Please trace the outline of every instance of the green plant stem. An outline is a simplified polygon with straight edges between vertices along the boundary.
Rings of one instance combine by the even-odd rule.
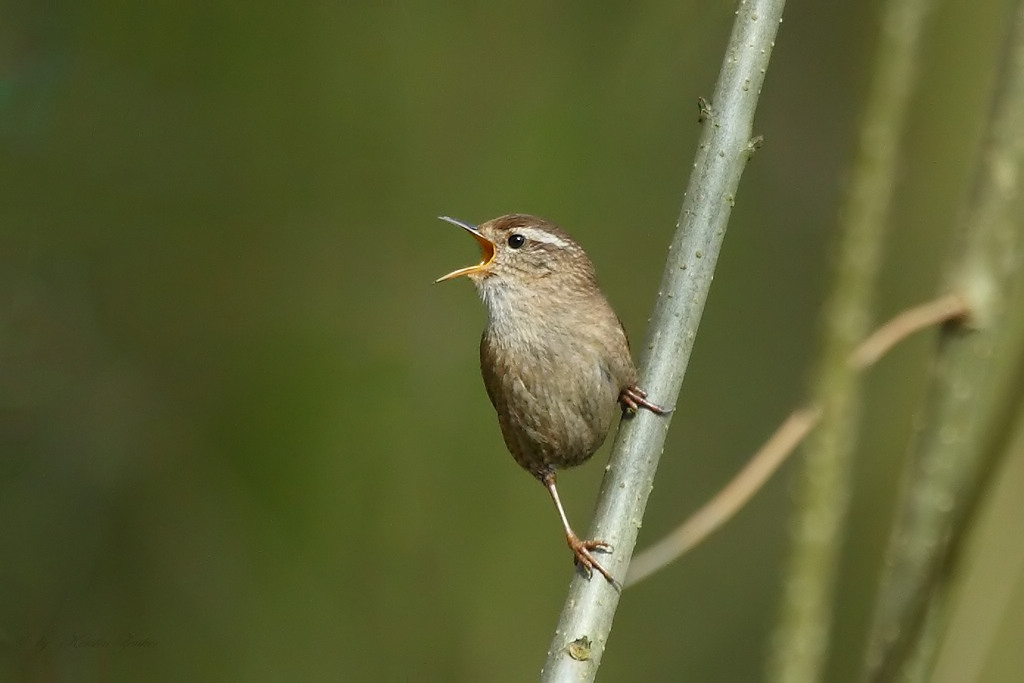
[[[972,517],[968,536],[958,553],[962,559],[948,593],[949,623],[936,650],[937,656],[933,666],[929,665],[927,673],[932,683],[960,683],[966,681],[985,681],[984,672],[993,662],[1003,659],[1022,661],[1021,655],[1000,651],[1000,632],[1012,618],[1009,614],[1019,607],[1020,599],[1014,597],[1024,579],[1024,534],[1019,533],[1020,502],[1024,489],[1024,396],[1018,400],[1015,418],[1011,420],[1007,430],[1006,449],[1000,455],[984,495]],[[1007,638],[1002,646],[1014,647],[1012,640]],[[912,674],[903,679],[913,680]]]
[[[861,408],[861,375],[847,360],[869,330],[874,292],[893,191],[897,181],[899,144],[906,125],[908,106],[917,71],[920,38],[931,0],[889,0],[884,8],[875,69],[869,89],[851,181],[841,214],[841,233],[834,284],[824,310],[824,327],[821,354],[812,389],[812,404],[822,407],[822,421],[805,446],[806,455],[798,483],[791,553],[774,647],[769,665],[769,680],[793,683],[819,681],[827,658],[838,557],[843,543],[842,531],[848,510],[851,460],[856,444]]]
[[[654,401],[672,405],[678,395],[710,286],[742,171],[756,144],[751,138],[754,113],[784,7],[784,0],[753,0],[740,2],[709,113],[705,118],[695,161],[640,360],[642,382]],[[624,577],[633,550],[670,420],[642,410],[635,418],[623,421],[617,434],[589,536],[608,540],[615,551],[601,560],[615,576]],[[541,674],[544,681],[592,680],[598,671],[620,595],[616,589],[599,577],[591,581],[577,574],[573,579]]]
[[[1006,412],[1019,394],[1021,360],[1024,349],[1024,223],[1021,202],[1024,187],[1024,1],[1018,1],[1014,11],[1012,26],[970,204],[965,214],[963,242],[956,251],[951,270],[951,288],[961,293],[970,305],[973,331],[949,333],[938,353],[920,430],[912,449],[902,497],[888,551],[868,647],[865,678],[874,681],[892,680],[908,661],[914,662],[913,671],[903,671],[914,680],[924,680],[935,649],[931,641],[942,634],[931,621],[942,618],[944,572],[952,542],[956,541],[985,469],[1005,447],[1000,432]]]

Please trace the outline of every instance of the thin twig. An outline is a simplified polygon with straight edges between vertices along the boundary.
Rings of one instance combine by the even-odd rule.
[[[863,369],[872,365],[900,341],[916,331],[943,322],[967,316],[969,311],[966,300],[959,294],[950,294],[918,306],[905,310],[877,329],[854,351],[849,360],[850,364],[857,369]]]
[[[678,559],[720,528],[743,507],[795,450],[820,419],[821,409],[815,406],[808,406],[794,411],[752,457],[740,472],[708,502],[673,531],[634,557],[625,582],[626,587],[633,586]],[[936,325],[967,317],[968,312],[964,298],[957,294],[949,294],[903,311],[877,329],[857,347],[848,360],[858,370],[867,370],[899,342],[919,331]]]
[[[636,584],[680,557],[709,536],[737,513],[764,484],[817,423],[821,412],[812,408],[802,408],[793,412],[737,475],[706,504],[668,535],[636,556],[630,566],[625,583],[626,588]]]

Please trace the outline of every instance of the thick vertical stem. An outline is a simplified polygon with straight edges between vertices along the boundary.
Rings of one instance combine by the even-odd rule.
[[[972,311],[972,331],[947,335],[937,357],[921,428],[912,450],[903,493],[889,547],[869,643],[866,666],[867,680],[891,681],[907,661],[913,661],[917,681],[926,677],[934,649],[929,643],[942,633],[932,620],[941,619],[944,580],[941,572],[968,508],[993,454],[1003,450],[998,431],[1003,415],[1019,394],[1019,374],[1024,348],[1024,225],[1021,210],[1024,187],[1024,1],[1016,2],[1012,27],[970,205],[965,215],[963,240],[956,250],[951,269],[950,288],[961,293]]]
[[[706,116],[693,171],[688,186],[641,359],[642,384],[656,403],[672,405],[679,391],[697,331],[743,168],[755,146],[751,139],[753,117],[784,6],[783,0],[742,0],[739,7],[710,110]],[[616,438],[589,537],[607,539],[614,547],[614,553],[601,559],[607,568],[620,579],[626,574],[670,420],[643,410],[631,419],[623,421]],[[589,581],[578,574],[573,580],[541,675],[545,681],[592,680],[598,670],[620,595],[607,581]]]
[[[820,680],[828,655],[837,564],[843,541],[843,529],[848,510],[851,460],[856,446],[861,404],[861,374],[847,360],[869,330],[874,292],[893,191],[897,181],[898,155],[919,59],[919,42],[931,0],[890,0],[885,6],[874,74],[869,89],[851,181],[844,203],[834,286],[825,307],[822,350],[812,390],[813,404],[822,407],[822,422],[806,443],[804,466],[798,482],[792,548],[782,602],[781,615],[769,668],[769,679],[791,683],[809,683]]]

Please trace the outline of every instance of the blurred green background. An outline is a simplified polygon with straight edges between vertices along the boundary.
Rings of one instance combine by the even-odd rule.
[[[584,245],[636,345],[642,338],[699,133],[696,97],[710,97],[733,16],[733,3],[389,3],[93,2],[64,5],[12,0],[0,12],[0,679],[49,681],[220,680],[530,680],[539,671],[573,567],[547,494],[507,455],[479,376],[476,351],[485,313],[468,281],[432,286],[433,278],[478,258],[473,241],[434,218],[445,213],[475,222],[517,210],[558,221]],[[791,1],[779,35],[755,127],[766,143],[748,166],[639,544],[651,543],[714,493],[804,395],[843,187],[875,44],[878,4]],[[624,595],[602,670],[607,680],[759,680],[770,642],[785,550],[789,465],[732,524],[692,555]],[[932,295],[973,163],[1006,2],[944,3],[933,16],[881,288],[879,318]],[[901,347],[874,372],[837,616],[837,640],[828,680],[854,680],[898,472],[931,345],[923,337]],[[560,488],[575,526],[586,529],[607,449],[587,466],[563,475]]]

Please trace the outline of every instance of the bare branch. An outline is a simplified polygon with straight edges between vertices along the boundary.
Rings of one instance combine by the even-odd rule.
[[[644,386],[658,403],[672,405],[678,395],[710,286],[743,169],[756,144],[752,144],[752,122],[784,6],[784,0],[742,0],[739,7],[710,108],[706,114],[697,154],[669,255],[640,363]],[[589,536],[606,539],[614,545],[616,551],[607,558],[606,568],[618,576],[624,575],[631,556],[669,424],[669,419],[644,412],[623,421],[617,434]],[[589,581],[578,575],[573,579],[547,658],[542,676],[545,681],[592,681],[599,667],[620,595],[607,581]],[[585,658],[574,658],[568,647],[584,638],[591,644]]]

